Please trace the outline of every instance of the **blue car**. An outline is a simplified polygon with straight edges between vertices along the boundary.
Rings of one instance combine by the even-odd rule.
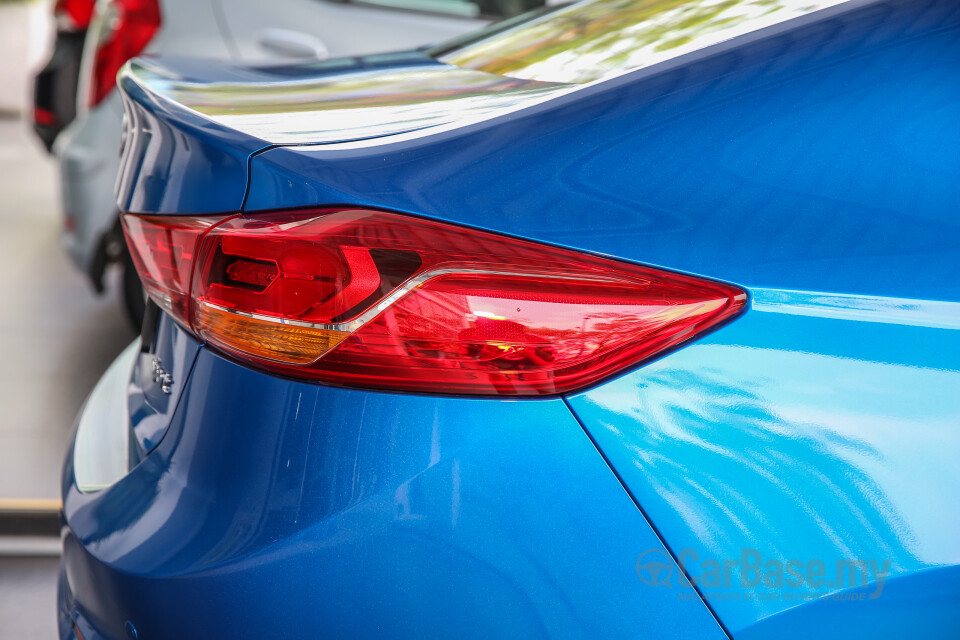
[[[64,521],[58,620],[62,639],[323,638],[958,638],[960,631],[960,4],[954,0],[587,0],[537,10],[444,45],[414,52],[262,68],[177,58],[133,60],[120,74],[126,124],[117,194],[128,245],[150,299],[142,335],[110,367],[85,404],[63,474]]]

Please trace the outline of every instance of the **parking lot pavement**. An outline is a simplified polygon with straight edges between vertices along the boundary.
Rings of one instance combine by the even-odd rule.
[[[54,640],[57,636],[56,601],[58,562],[57,557],[0,557],[0,640]]]
[[[58,182],[54,164],[21,121],[4,119],[0,121],[0,252],[4,273],[0,281],[0,498],[59,498],[59,470],[76,415],[85,397],[103,371],[134,335],[126,322],[118,296],[117,273],[111,274],[107,296],[95,297],[85,277],[73,268],[59,245]]]
[[[127,326],[117,294],[116,274],[108,274],[108,294],[97,299],[83,276],[70,264],[59,244],[59,182],[54,161],[42,148],[21,116],[27,111],[32,76],[50,49],[50,4],[49,0],[17,3],[0,3],[0,163],[0,254],[3,258],[3,275],[0,279],[0,498],[59,498],[59,471],[74,419],[87,393],[116,354],[133,338],[133,331]]]
[[[3,259],[0,281],[0,510],[9,525],[9,505],[39,504],[56,510],[60,495],[59,478],[62,461],[78,409],[100,375],[134,335],[126,322],[119,299],[116,273],[108,274],[108,294],[97,299],[83,276],[74,269],[59,246],[59,185],[55,163],[43,150],[22,118],[28,111],[32,75],[44,59],[48,46],[50,0],[34,0],[20,3],[0,2],[0,255]],[[56,636],[56,589],[58,540],[47,532],[42,536],[11,535],[0,526],[0,640],[53,640]]]

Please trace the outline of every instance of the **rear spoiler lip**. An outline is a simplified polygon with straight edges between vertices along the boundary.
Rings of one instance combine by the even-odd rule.
[[[134,58],[123,67],[118,78],[125,112],[121,167],[115,187],[120,211],[150,214],[210,214],[240,211],[246,194],[250,158],[261,151],[284,145],[366,142],[424,131],[473,117],[478,112],[494,114],[570,91],[569,85],[510,78],[446,65],[417,52],[398,54],[374,65],[363,59],[345,59],[345,69],[323,70],[304,65],[268,68],[244,67],[202,60]]]
[[[207,78],[192,78],[172,73],[163,76],[164,68],[149,60],[134,58],[121,71],[119,81],[124,100],[126,129],[121,169],[117,185],[118,205],[123,212],[208,214],[242,211],[249,186],[249,167],[253,155],[278,147],[321,149],[331,152],[330,162],[341,153],[377,154],[380,149],[414,148],[477,127],[495,126],[520,115],[548,112],[555,106],[599,94],[613,94],[621,88],[763,39],[775,37],[801,27],[881,2],[881,0],[841,0],[838,4],[697,49],[660,62],[588,83],[577,85],[525,81],[493,75],[505,84],[491,80],[494,98],[499,94],[506,99],[485,101],[481,109],[463,111],[444,121],[442,116],[405,120],[406,126],[380,127],[375,135],[361,135],[356,127],[351,135],[329,126],[324,130],[333,134],[321,139],[288,128],[285,137],[269,136],[269,129],[238,125],[235,117],[250,105],[227,101],[218,111],[211,111],[202,99],[194,102],[195,109],[163,94],[177,82],[203,90],[218,73],[207,70]],[[448,69],[453,79],[464,77],[457,73],[470,71],[432,60],[420,52],[406,52],[406,68]],[[161,73],[153,85],[133,71],[136,65]],[[241,67],[230,82],[256,87],[258,79],[237,79],[245,71]],[[416,87],[401,105],[389,104],[391,108],[416,105]],[[318,70],[316,74],[322,83],[340,74]],[[279,112],[265,111],[253,114],[268,119]],[[377,71],[376,65],[368,65],[362,71]],[[448,87],[427,83],[435,91]],[[313,114],[315,118],[322,110],[308,109]],[[223,76],[231,77],[228,65]],[[394,71],[399,65],[387,64]],[[424,104],[431,99],[424,94]],[[248,75],[257,72],[247,68]],[[208,109],[206,115],[197,109]]]
[[[133,58],[121,72],[121,87],[128,81],[161,100],[182,107],[216,125],[260,139],[266,144],[336,144],[372,139],[499,115],[571,91],[575,85],[510,77],[454,66],[429,58],[420,51],[377,57],[376,64],[363,57],[329,61],[342,63],[327,70],[310,63],[266,67],[249,67],[177,58]]]
[[[215,125],[199,114],[142,86],[130,72],[128,62],[117,78],[124,108],[121,162],[115,189],[119,211],[149,214],[210,214],[240,211],[246,191],[249,159],[254,153],[272,146],[258,139]]]

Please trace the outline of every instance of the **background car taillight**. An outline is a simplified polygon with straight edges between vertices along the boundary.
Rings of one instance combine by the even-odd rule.
[[[142,52],[159,29],[161,22],[161,18],[158,0],[109,0],[97,9],[102,13],[97,18],[99,26],[91,78],[90,77],[89,106],[94,106],[100,103],[115,87],[117,73],[126,61]]]
[[[318,210],[217,218],[123,216],[129,247],[149,295],[203,340],[243,362],[285,375],[351,386],[425,392],[494,395],[542,395],[574,391],[664,352],[737,314],[746,303],[746,293],[730,285],[437,222],[370,210]]]
[[[82,31],[88,28],[93,15],[95,4],[95,0],[56,0],[54,7],[54,17],[58,31],[64,31],[69,32]]]

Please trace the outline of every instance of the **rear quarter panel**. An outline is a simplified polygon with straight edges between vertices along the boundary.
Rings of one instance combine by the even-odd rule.
[[[741,319],[686,348],[608,384],[568,399],[572,408],[734,636],[740,638],[955,637],[960,628],[960,465],[955,464],[960,447],[960,305],[909,300],[826,296],[755,289],[752,309]],[[868,581],[837,563],[865,561]],[[783,568],[791,560],[803,578],[794,580]],[[730,567],[720,578],[710,574],[717,562]],[[814,574],[812,563],[822,563],[822,574]],[[757,620],[775,617],[751,630]]]
[[[852,3],[849,10],[767,38],[763,33],[665,69],[639,72],[498,120],[404,141],[271,150],[253,158],[247,211],[321,202],[362,204],[426,215],[738,283],[751,291],[752,307],[744,316],[705,339],[567,401],[674,552],[732,562],[729,587],[705,596],[734,637],[956,636],[960,553],[960,392],[960,218],[960,5],[946,0]],[[740,584],[742,550],[757,550],[764,561],[824,561],[824,580],[790,587]],[[835,575],[841,559],[887,562],[888,574],[878,599],[875,579],[858,595]]]
[[[265,638],[594,637],[599,630],[610,638],[724,638],[721,628],[699,599],[675,600],[672,593],[638,581],[634,563],[640,550],[664,548],[560,398],[526,401],[418,396],[339,389],[282,379],[238,365],[201,348],[167,432],[154,451],[113,486],[96,493],[81,494],[73,484],[71,455],[65,471],[64,509],[69,528],[64,544],[65,587],[75,596],[78,614],[109,638],[125,638],[124,621],[132,620],[142,638],[261,637]]]

